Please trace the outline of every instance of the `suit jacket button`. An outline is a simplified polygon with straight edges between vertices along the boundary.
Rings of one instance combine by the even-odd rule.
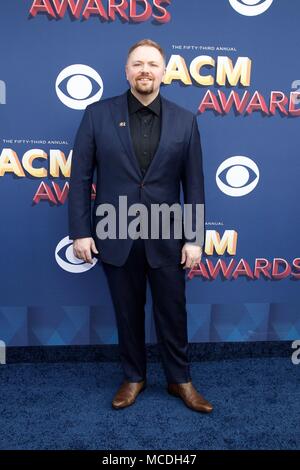
[[[144,183],[142,181],[140,184],[141,189],[142,188],[144,187]]]

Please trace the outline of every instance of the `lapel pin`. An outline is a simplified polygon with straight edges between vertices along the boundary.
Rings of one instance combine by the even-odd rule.
[[[125,127],[126,126],[126,122],[123,121],[119,123],[120,128],[121,127]]]

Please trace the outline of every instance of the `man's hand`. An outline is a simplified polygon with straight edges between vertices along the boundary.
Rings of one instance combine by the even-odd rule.
[[[183,269],[188,268],[192,268],[195,264],[199,264],[201,260],[202,252],[202,248],[199,246],[187,243],[183,246],[182,251],[182,253],[181,264],[185,263],[183,267]]]
[[[73,252],[76,257],[83,260],[84,261],[91,264],[93,263],[92,258],[92,253],[98,254],[99,253],[97,249],[94,241],[92,237],[87,237],[89,238],[82,238],[74,240],[73,245]]]

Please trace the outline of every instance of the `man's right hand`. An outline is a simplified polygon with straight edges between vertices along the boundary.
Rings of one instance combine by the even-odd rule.
[[[94,241],[92,237],[87,237],[89,238],[83,238],[75,239],[73,243],[73,250],[74,256],[86,262],[91,264],[93,263],[92,258],[92,253],[98,254],[99,253],[97,249]]]

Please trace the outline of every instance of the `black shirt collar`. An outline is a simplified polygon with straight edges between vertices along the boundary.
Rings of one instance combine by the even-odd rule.
[[[132,114],[142,109],[148,109],[158,116],[160,116],[161,109],[161,105],[160,92],[157,96],[148,106],[143,105],[133,94],[130,89],[128,89],[127,96],[129,113]]]

